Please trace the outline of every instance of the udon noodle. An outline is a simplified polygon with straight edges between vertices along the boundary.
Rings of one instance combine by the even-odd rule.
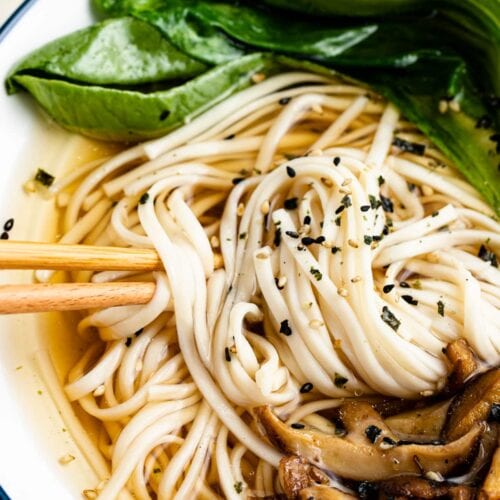
[[[69,373],[65,387],[66,397],[101,422],[97,446],[87,441],[77,423],[72,428],[102,483],[85,494],[102,498],[236,498],[269,496],[281,492],[276,470],[281,454],[263,438],[252,416],[252,407],[269,404],[288,423],[302,421],[327,430],[328,422],[316,412],[337,406],[346,398],[379,394],[409,398],[433,395],[443,387],[447,372],[442,349],[451,341],[464,337],[484,364],[497,365],[500,359],[500,271],[477,253],[500,247],[500,232],[489,208],[435,147],[390,104],[361,87],[307,73],[294,72],[271,77],[226,100],[165,137],[135,147],[89,167],[52,185],[51,194],[58,197],[71,182],[77,185],[63,213],[65,233],[59,242],[155,248],[165,269],[145,276],[124,272],[77,273],[76,281],[151,280],[157,284],[150,304],[91,311],[79,323],[78,334],[88,341],[88,349]],[[38,279],[48,280],[51,273],[42,272]]]

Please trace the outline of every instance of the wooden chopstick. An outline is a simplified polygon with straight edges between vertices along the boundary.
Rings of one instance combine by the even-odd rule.
[[[64,311],[138,304],[145,304],[152,298],[155,288],[155,283],[149,282],[112,282],[108,283],[78,283],[11,285],[0,285],[0,314],[29,313],[52,311]]]
[[[59,270],[94,270],[98,271],[109,270],[153,271],[162,269],[161,261],[155,250],[147,249],[111,247],[84,245],[71,245],[14,241],[0,241],[0,269],[36,269]]]

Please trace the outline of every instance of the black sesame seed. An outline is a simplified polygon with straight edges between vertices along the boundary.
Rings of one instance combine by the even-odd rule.
[[[335,254],[341,250],[341,248],[336,246],[335,246],[331,248],[331,253],[334,254]]]
[[[340,227],[341,223],[341,218],[339,215],[337,218],[336,216],[335,223],[336,225]]]
[[[370,205],[364,205],[360,207],[360,209],[362,212],[366,212],[370,209]]]
[[[396,137],[392,144],[403,152],[407,152],[421,156],[425,153],[426,145],[412,142]]]
[[[9,234],[6,232],[2,232],[0,235],[0,239],[4,240],[8,240],[9,238]]]
[[[279,247],[281,242],[281,229],[277,227],[274,234],[273,243],[275,247]]]
[[[444,317],[445,306],[443,302],[440,299],[437,303],[437,310],[439,315],[443,317]]]
[[[384,177],[380,175],[378,178],[378,185],[381,186],[385,183],[385,181]]]
[[[382,232],[383,235],[388,235],[389,233],[389,227],[386,225],[384,225]]]
[[[232,184],[235,185],[236,185],[243,181],[245,179],[242,177],[236,177],[238,178],[233,178],[232,180]]]
[[[305,427],[305,425],[300,423],[292,423],[291,426],[293,429],[304,429]]]
[[[308,246],[314,243],[315,243],[315,239],[310,237],[303,237],[301,240],[301,242],[303,245]]]
[[[340,205],[335,211],[335,214],[340,214],[345,208],[345,206],[344,205]]]
[[[144,329],[145,328],[142,328],[138,330],[134,333],[135,337],[137,337],[143,333]]]
[[[289,103],[291,99],[291,97],[284,97],[278,100],[279,104],[283,106]]]
[[[149,200],[149,193],[146,192],[140,197],[139,202],[142,206],[143,205]]]
[[[225,356],[225,360],[228,362],[232,361],[231,360],[231,356],[230,351],[228,347],[225,347],[225,352],[224,350]]]
[[[415,305],[414,306],[418,305],[418,300],[414,299],[411,295],[402,295],[401,298],[406,302],[411,305]]]
[[[283,290],[284,288],[284,286],[280,286],[279,284],[279,280],[278,278],[274,278],[275,283],[276,287],[280,290]]]
[[[348,381],[349,380],[345,377],[335,372],[334,379],[334,385],[338,388],[344,388],[345,385]]]
[[[382,204],[382,207],[385,212],[390,212],[391,214],[394,210],[393,204],[391,200],[389,198],[385,197],[382,195],[380,195],[380,199]]]
[[[373,235],[372,238],[374,242],[380,241],[382,240],[382,236],[380,235]]]
[[[481,245],[478,255],[479,258],[485,262],[489,262],[492,266],[496,268],[498,267],[498,263],[496,255],[493,251],[489,250],[485,245]]]
[[[128,347],[130,346],[132,342],[132,338],[130,337],[128,337],[125,342],[125,346]]]
[[[229,136],[224,137],[224,140],[231,140],[235,138],[235,134],[234,133],[232,134],[227,135]]]
[[[364,235],[364,243],[368,245],[370,245],[372,243],[373,239],[373,237],[368,235]]]
[[[304,218],[303,223],[305,225],[309,225],[311,222],[311,217],[308,215],[307,214]]]
[[[4,230],[8,232],[9,231],[13,228],[14,224],[14,220],[13,218],[9,218],[5,223],[3,227]]]
[[[287,175],[291,178],[294,178],[296,176],[296,172],[292,167],[288,166],[286,168]]]
[[[316,244],[321,244],[327,239],[323,236],[320,236],[316,238],[315,241]]]
[[[395,285],[393,284],[388,284],[383,287],[383,292],[385,293],[389,293],[394,289]]]
[[[170,112],[169,110],[165,110],[163,111],[162,111],[159,117],[160,121],[163,121],[167,119],[170,114]]]
[[[337,166],[339,165],[341,161],[340,157],[335,157],[333,160],[334,165]]]
[[[284,208],[288,210],[292,210],[296,209],[298,205],[298,201],[297,197],[293,197],[293,198],[286,199],[284,202]]]
[[[368,439],[371,443],[375,443],[377,439],[383,431],[380,428],[375,425],[369,425],[365,430],[365,434]]]
[[[309,393],[313,388],[313,384],[309,382],[303,384],[300,389],[300,393]]]
[[[286,231],[285,234],[290,237],[296,239],[300,238],[299,237],[299,234],[297,232],[293,231]]]
[[[280,328],[279,332],[287,336],[288,336],[292,335],[292,331],[288,323],[288,320],[283,320],[280,324]]]

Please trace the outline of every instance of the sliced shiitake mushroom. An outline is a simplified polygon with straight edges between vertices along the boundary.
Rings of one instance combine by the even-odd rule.
[[[490,468],[480,492],[479,496],[479,500],[500,500],[500,448],[497,448],[492,461]]]
[[[269,406],[255,408],[256,415],[271,442],[285,453],[297,455],[322,468],[330,471],[343,478],[362,481],[371,481],[382,480],[403,474],[420,474],[427,471],[432,471],[444,475],[448,474],[459,465],[465,463],[475,452],[476,445],[484,427],[483,425],[476,425],[463,437],[453,442],[443,445],[433,445],[411,444],[398,445],[387,436],[373,443],[366,437],[364,444],[358,436],[350,436],[349,432],[343,437],[325,434],[313,429],[295,430],[285,424],[274,415]]]
[[[443,429],[442,436],[448,441],[453,441],[465,435],[477,423],[487,420],[493,405],[500,403],[500,368],[494,368],[478,377],[467,386],[463,393],[455,397],[451,403],[445,425]]]
[[[385,422],[390,429],[397,435],[400,440],[417,442],[422,443],[439,441],[442,429],[446,420],[450,401],[445,401],[423,408],[409,411],[386,418]]]
[[[425,500],[446,498],[454,500],[473,500],[475,495],[475,489],[464,485],[456,485],[444,482],[433,481],[419,477],[413,476],[400,476],[391,480],[380,482],[379,487],[380,491],[388,497],[395,498],[406,498],[411,499],[415,498]]]
[[[279,465],[279,479],[285,493],[287,500],[307,499],[322,500],[351,500],[357,498],[330,486],[330,479],[326,474],[303,458],[296,455],[290,455],[282,458]]]
[[[279,479],[287,498],[294,500],[298,498],[301,490],[320,484],[329,484],[329,478],[319,469],[311,464],[305,459],[296,455],[291,455],[281,458],[279,466]]]
[[[451,366],[451,371],[448,377],[448,383],[445,392],[449,393],[453,393],[462,388],[467,380],[477,369],[477,359],[467,342],[463,339],[458,339],[448,344],[444,352]]]

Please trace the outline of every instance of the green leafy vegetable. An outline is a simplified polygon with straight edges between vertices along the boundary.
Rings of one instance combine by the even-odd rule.
[[[136,85],[169,80],[188,79],[205,71],[207,67],[176,49],[154,28],[148,24],[132,18],[121,18],[106,21],[68,35],[48,44],[30,55],[12,70],[7,80],[7,88],[11,94],[20,86],[16,80],[17,75],[30,75],[63,78],[67,80],[85,83],[104,85]]]
[[[11,92],[22,86],[28,90],[57,121],[67,128],[102,138],[132,140],[157,136],[175,127],[248,83],[248,70],[257,71],[260,64],[275,72],[281,63],[288,67],[298,65],[323,73],[333,69],[375,88],[393,102],[452,159],[463,174],[500,215],[500,156],[493,125],[498,124],[498,111],[492,104],[499,99],[484,99],[499,89],[498,66],[500,46],[500,9],[498,0],[301,0],[292,3],[281,0],[264,0],[255,3],[271,5],[261,8],[254,4],[237,5],[229,0],[94,0],[94,4],[105,17],[130,16],[136,19],[117,17],[49,44],[26,59],[11,74],[6,85]],[[263,51],[288,56],[288,60],[257,55],[252,60],[248,54]],[[453,100],[454,106],[440,113],[440,102]],[[242,75],[236,68],[241,64],[245,69]]]
[[[28,75],[19,75],[15,77],[16,82],[31,92],[41,106],[63,126],[70,130],[94,137],[122,141],[135,141],[161,135],[181,125],[191,118],[204,111],[235,92],[251,84],[251,77],[254,73],[270,70],[274,64],[269,56],[258,54],[252,54],[213,69],[186,83],[167,90],[146,93],[95,86],[83,86],[61,80],[44,78]]]
[[[249,7],[205,0],[183,0],[155,1],[156,8],[152,10],[146,4],[127,0],[129,13],[154,25],[174,44],[193,57],[214,64],[231,57],[231,52],[255,49],[269,50],[315,61],[340,70],[374,87],[392,101],[453,160],[464,175],[483,195],[496,211],[500,214],[500,174],[498,167],[500,161],[495,142],[491,140],[494,130],[476,127],[481,117],[488,115],[489,111],[481,101],[479,87],[470,79],[471,64],[454,49],[455,40],[443,29],[443,16],[416,16],[409,22],[388,21],[358,25],[341,23],[337,20],[303,20]],[[477,9],[477,19],[488,22],[492,30],[500,17],[483,6],[483,10]],[[439,105],[442,98],[453,99],[460,107],[460,112],[439,113]],[[456,17],[468,11],[453,0],[443,2]],[[120,0],[96,1],[104,8],[124,6]],[[370,14],[382,12],[384,7],[395,2],[387,1],[377,2],[378,10],[372,5]],[[341,5],[348,2],[330,2],[330,13],[340,12]],[[328,5],[321,0],[309,2],[305,0],[299,5],[314,4]],[[464,1],[472,11],[477,0]],[[479,21],[475,24],[468,20],[469,30],[477,29]],[[397,1],[399,6],[407,8],[411,2]],[[494,86],[485,84],[482,91],[492,91]],[[452,32],[453,25],[448,23],[448,31]]]

